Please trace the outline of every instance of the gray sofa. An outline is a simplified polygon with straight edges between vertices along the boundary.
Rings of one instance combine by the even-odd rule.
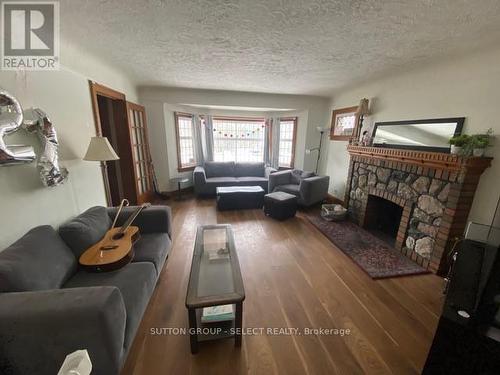
[[[94,207],[61,226],[57,232],[49,225],[34,228],[12,245],[0,253],[0,373],[4,375],[13,374],[56,374],[66,355],[78,349],[87,349],[93,364],[92,374],[114,375],[119,373],[171,247],[171,210],[164,206],[153,206],[146,209],[139,215],[134,224],[140,227],[141,238],[134,244],[135,256],[131,263],[116,271],[103,273],[90,273],[79,268],[77,260],[80,254],[92,244],[99,240],[110,227],[116,208]],[[125,220],[132,208],[125,208],[120,224]]]
[[[200,166],[196,167],[193,173],[194,189],[197,196],[214,196],[216,193],[216,188],[226,186],[261,186],[267,193],[268,187],[268,181],[270,173],[277,170],[265,166],[264,162],[252,163],[218,162],[205,162],[203,167]]]
[[[329,180],[329,176],[317,176],[312,172],[308,172],[295,169],[296,170],[286,170],[273,173],[269,176],[269,192],[280,191],[295,195],[298,201],[298,204],[306,207],[311,206],[326,199],[328,195]]]

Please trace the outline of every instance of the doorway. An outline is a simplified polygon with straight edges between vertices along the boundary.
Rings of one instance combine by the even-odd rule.
[[[137,147],[136,137],[131,137],[131,131],[135,131],[138,125],[135,120],[130,124],[131,119],[128,114],[131,103],[127,102],[124,94],[89,80],[96,130],[96,134],[107,138],[120,159],[115,161],[106,162],[107,168],[103,168],[103,176],[105,183],[107,202],[108,206],[118,206],[122,199],[128,199],[132,206],[150,200],[153,194],[147,194],[152,190],[151,173],[148,173],[150,166],[149,150],[145,145],[140,164],[142,168],[137,168],[137,159],[132,153]],[[144,131],[143,143],[147,144],[145,117],[144,113],[144,121],[140,121]],[[139,108],[144,112],[143,106],[134,105]]]

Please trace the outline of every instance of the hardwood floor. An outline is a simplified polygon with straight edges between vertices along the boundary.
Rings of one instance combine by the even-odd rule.
[[[433,275],[405,277],[374,281],[336,247],[304,218],[300,217],[281,222],[265,217],[261,210],[216,212],[214,200],[189,199],[181,202],[167,201],[173,210],[174,243],[172,251],[143,319],[121,375],[179,374],[420,374],[434,334],[442,304],[442,279]],[[339,328],[351,330],[349,335],[300,335],[278,336],[264,335],[244,336],[241,349],[234,348],[234,340],[225,340],[201,344],[198,355],[191,355],[188,336],[162,335],[150,335],[151,328],[176,327],[187,327],[187,311],[185,307],[185,298],[196,229],[199,224],[230,223],[233,227],[246,293],[243,312],[243,327]]]

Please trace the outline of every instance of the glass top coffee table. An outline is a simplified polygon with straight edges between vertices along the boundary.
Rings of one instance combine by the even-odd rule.
[[[241,346],[242,311],[245,294],[231,225],[226,224],[208,225],[198,227],[197,231],[186,299],[186,306],[188,310],[191,351],[194,355],[198,350],[198,343],[202,341],[235,337],[235,346]]]

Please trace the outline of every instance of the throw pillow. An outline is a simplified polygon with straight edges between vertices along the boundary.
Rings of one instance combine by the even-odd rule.
[[[291,182],[294,184],[300,184],[301,180],[305,178],[313,177],[315,175],[314,172],[298,170],[299,169],[293,169],[291,175]]]
[[[112,222],[105,207],[96,206],[89,209],[77,217],[62,225],[59,229],[59,234],[66,243],[71,249],[78,259],[82,253],[91,246],[101,240],[107,231],[111,226]]]
[[[52,227],[48,225],[43,225],[32,229],[17,241],[0,253],[0,292],[19,292],[54,289],[60,288],[71,275],[77,270],[77,259]]]

